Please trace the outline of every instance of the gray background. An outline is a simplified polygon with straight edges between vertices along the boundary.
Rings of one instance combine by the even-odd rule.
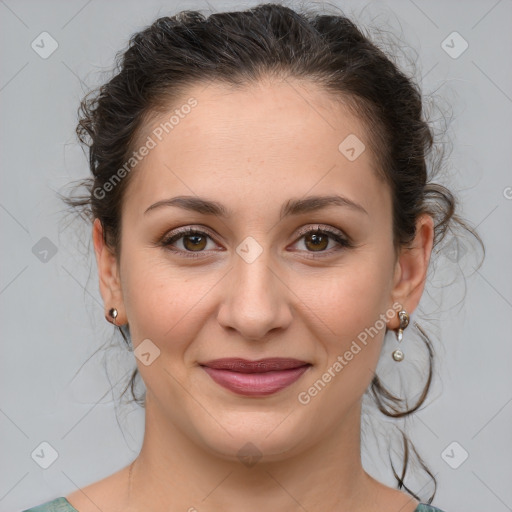
[[[0,297],[2,336],[0,424],[1,432],[0,511],[17,511],[66,494],[117,471],[138,453],[143,433],[143,410],[131,406],[115,407],[125,372],[133,366],[133,355],[115,349],[107,353],[108,378],[100,352],[77,371],[94,351],[113,338],[113,327],[105,322],[90,240],[90,228],[63,220],[62,204],[53,192],[88,173],[87,161],[75,138],[76,112],[82,94],[105,79],[116,51],[123,48],[129,36],[159,16],[190,8],[219,11],[247,7],[258,2],[58,1],[0,1],[1,75],[0,80],[1,142],[0,220],[3,252],[0,279]],[[436,93],[455,114],[448,135],[454,147],[445,163],[451,175],[445,181],[460,198],[461,212],[478,229],[488,249],[484,265],[475,272],[477,258],[469,245],[453,246],[439,259],[421,303],[421,312],[435,323],[423,325],[434,337],[438,364],[428,405],[406,422],[409,434],[440,484],[434,503],[448,512],[512,511],[512,385],[510,332],[512,327],[512,228],[511,118],[512,114],[512,0],[448,1],[397,0],[385,2],[332,2],[364,25],[367,21],[393,31],[418,54],[417,75],[425,93]],[[384,450],[371,449],[372,442],[383,439],[388,420],[369,415],[367,423],[375,423],[376,435],[365,429],[363,459],[367,471],[393,486]],[[30,45],[46,30],[58,44],[57,50],[44,60]],[[455,30],[469,43],[467,50],[454,59],[441,44]],[[59,456],[46,470],[31,455],[46,440]],[[405,330],[403,348],[412,351],[415,338]],[[462,40],[454,40],[452,52],[460,51]]]

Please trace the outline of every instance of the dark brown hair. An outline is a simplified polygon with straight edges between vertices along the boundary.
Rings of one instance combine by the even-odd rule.
[[[117,54],[117,66],[113,78],[83,99],[79,113],[78,138],[89,150],[89,161],[92,177],[80,182],[87,190],[86,195],[63,198],[67,204],[91,220],[99,218],[103,226],[105,243],[120,257],[121,205],[133,172],[129,173],[105,194],[98,194],[132,155],[136,143],[151,117],[168,110],[193,84],[216,82],[240,88],[264,78],[296,79],[315,84],[344,103],[363,120],[367,133],[367,141],[378,162],[378,177],[390,187],[393,209],[393,242],[396,251],[409,245],[415,236],[416,219],[425,212],[433,217],[435,225],[435,248],[456,225],[472,234],[483,248],[479,235],[455,213],[456,199],[446,187],[433,181],[441,166],[441,157],[431,154],[434,144],[433,131],[425,119],[421,93],[413,78],[409,77],[350,20],[342,15],[322,14],[304,10],[300,13],[280,4],[263,4],[245,11],[213,13],[207,17],[196,11],[183,11],[171,17],[160,17],[149,27],[133,35],[126,50]],[[433,356],[432,344],[424,331],[416,324],[427,349],[429,366],[423,390],[413,407],[403,407],[404,400],[389,392],[375,373],[369,390],[382,413],[393,418],[404,417],[417,410],[424,402],[432,380]],[[409,460],[409,441],[403,433],[404,447],[403,467],[400,475],[392,468],[399,485],[417,499],[422,499],[405,485],[404,480]],[[144,407],[144,397],[135,397],[134,384],[138,371],[136,367],[123,393],[130,387],[134,401]],[[412,447],[421,464],[437,485],[435,478]],[[128,345],[129,329],[121,333]],[[436,489],[426,501],[431,504]]]

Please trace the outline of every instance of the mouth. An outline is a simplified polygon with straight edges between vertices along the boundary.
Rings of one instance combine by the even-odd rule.
[[[265,396],[273,394],[289,386],[295,382],[307,371],[311,364],[301,360],[285,358],[270,358],[253,361],[237,358],[225,358],[199,363],[203,369],[217,384],[237,394],[247,396]]]

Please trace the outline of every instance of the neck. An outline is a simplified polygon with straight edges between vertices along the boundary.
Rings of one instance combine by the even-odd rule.
[[[360,401],[350,410],[342,425],[322,436],[321,441],[298,452],[295,446],[290,452],[296,454],[287,458],[275,457],[269,461],[252,457],[236,460],[230,459],[206,449],[174,425],[158,415],[158,409],[147,399],[146,406],[146,425],[143,444],[140,454],[129,467],[128,478],[127,504],[131,510],[144,510],[149,508],[158,512],[172,509],[194,512],[232,511],[257,512],[267,509],[275,509],[283,512],[333,510],[357,512],[372,509],[368,506],[375,497],[376,482],[362,468],[360,454]]]

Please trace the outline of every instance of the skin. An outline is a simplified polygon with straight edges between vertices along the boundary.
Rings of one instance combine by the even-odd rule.
[[[135,359],[147,389],[145,430],[142,450],[134,462],[132,489],[128,496],[128,467],[66,497],[79,512],[126,510],[240,511],[251,512],[266,510],[292,511],[413,512],[418,502],[403,492],[385,486],[363,471],[360,458],[361,400],[378,362],[385,333],[385,327],[306,405],[299,404],[297,394],[308,389],[348,349],[357,336],[388,310],[395,314],[386,320],[387,329],[398,329],[395,302],[411,314],[417,306],[423,292],[433,241],[433,221],[429,215],[420,216],[413,246],[395,258],[392,241],[391,191],[375,175],[376,160],[369,149],[361,121],[312,83],[265,81],[234,91],[221,84],[196,85],[184,101],[193,96],[199,103],[137,166],[123,202],[120,263],[103,241],[100,221],[93,223],[93,238],[105,315],[112,306],[118,309],[117,325],[129,323],[134,347],[149,338],[161,354],[148,366]],[[197,363],[221,357],[263,358],[276,356],[299,358],[313,365],[295,384],[263,399],[237,395],[217,385]],[[367,214],[336,206],[279,220],[280,206],[290,199],[338,193],[363,206]],[[235,215],[225,219],[167,206],[143,213],[152,203],[180,195],[195,195],[224,203]],[[193,239],[182,238],[173,243],[177,253],[159,244],[165,235],[182,226],[191,226],[210,235],[199,247],[206,255],[195,259],[182,255],[194,251]],[[315,228],[317,224],[337,229],[352,240],[355,247],[335,249],[338,243],[330,237],[317,250],[309,238],[296,234],[301,227]],[[368,148],[355,160],[350,162],[337,148],[348,134],[355,134]],[[254,237],[263,252],[249,264],[235,250],[246,237]],[[241,463],[236,454],[248,442],[254,443],[263,457],[251,468]],[[158,119],[145,131],[146,135],[163,120]]]

